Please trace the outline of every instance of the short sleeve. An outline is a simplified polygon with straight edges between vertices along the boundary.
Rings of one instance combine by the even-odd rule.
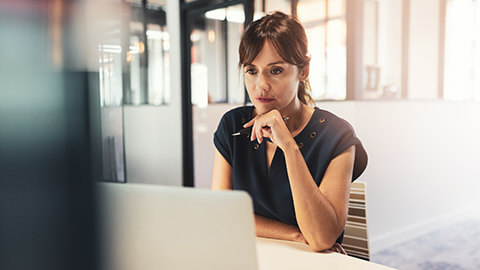
[[[228,119],[227,115],[224,115],[219,123],[218,127],[214,134],[214,144],[216,148],[219,152],[232,167],[232,149],[231,132],[228,131]]]
[[[349,123],[345,121],[344,124],[345,124],[341,129],[340,136],[333,153],[332,159],[341,154],[350,147],[354,145],[355,147],[355,157],[353,173],[352,177],[352,181],[356,180],[365,170],[368,162],[368,157],[366,152],[361,142],[355,133],[353,127]]]

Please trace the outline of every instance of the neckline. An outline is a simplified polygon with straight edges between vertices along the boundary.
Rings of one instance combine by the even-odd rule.
[[[314,107],[314,111],[312,115],[307,123],[303,129],[295,136],[294,137],[294,138],[296,141],[298,137],[299,139],[304,133],[308,131],[308,130],[312,124],[312,123],[317,116],[320,111],[318,108],[319,107]]]

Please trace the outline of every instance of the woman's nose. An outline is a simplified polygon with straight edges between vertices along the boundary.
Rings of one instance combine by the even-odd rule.
[[[262,73],[259,74],[257,84],[258,88],[262,90],[268,90],[270,89],[270,85],[268,79],[268,75],[262,72]]]

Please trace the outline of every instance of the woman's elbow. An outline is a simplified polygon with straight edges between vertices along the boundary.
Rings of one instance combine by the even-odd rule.
[[[316,244],[311,244],[310,246],[312,251],[315,252],[321,252],[329,249],[334,245],[335,241],[333,243],[329,244],[322,243]]]
[[[316,237],[310,241],[308,241],[311,248],[313,252],[319,252],[327,250],[331,248],[335,243],[337,239],[333,237],[329,236],[318,236]]]

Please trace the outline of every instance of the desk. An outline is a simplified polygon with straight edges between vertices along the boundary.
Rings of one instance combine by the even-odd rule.
[[[298,269],[300,270],[339,269],[343,270],[348,269],[371,270],[380,269],[387,270],[392,268],[341,254],[332,252],[326,252],[320,253],[312,252],[309,246],[301,243],[256,237],[256,241],[259,270],[284,270]]]

